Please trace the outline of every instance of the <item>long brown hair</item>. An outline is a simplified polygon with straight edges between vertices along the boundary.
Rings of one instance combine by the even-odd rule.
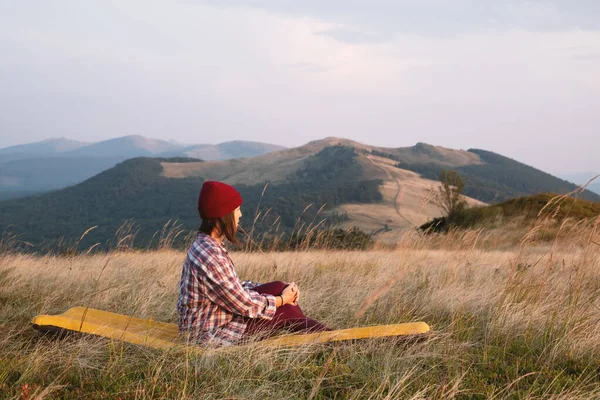
[[[234,216],[235,210],[227,214],[222,217],[211,219],[202,219],[201,224],[199,231],[209,235],[216,229],[217,233],[224,235],[232,243],[239,245],[239,242],[236,235],[235,217]]]

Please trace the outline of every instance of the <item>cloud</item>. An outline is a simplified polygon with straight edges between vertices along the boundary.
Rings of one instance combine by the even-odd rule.
[[[287,65],[291,70],[303,72],[309,72],[316,73],[327,72],[331,70],[331,68],[323,65],[311,62],[300,62],[296,63],[292,63]]]
[[[576,60],[589,61],[600,60],[600,52],[595,52],[593,53],[583,53],[577,54],[572,56],[572,58]]]
[[[382,35],[371,32],[367,32],[359,29],[348,27],[340,26],[317,32],[317,34],[331,37],[341,42],[352,44],[361,44],[382,43],[391,40],[391,37],[387,37]]]
[[[519,29],[534,31],[562,31],[574,29],[600,31],[600,2],[596,0],[506,0],[502,1],[490,0],[333,0],[276,0],[187,0],[191,4],[207,4],[212,6],[253,8],[289,16],[314,18],[340,24],[345,27],[332,29],[331,36],[343,42],[354,43],[388,40],[399,34],[415,34],[427,36],[442,36]]]
[[[5,73],[0,75],[0,130],[16,142],[60,135],[94,140],[127,134],[172,138],[188,143],[221,141],[246,138],[291,146],[335,134],[376,145],[398,147],[422,141],[452,147],[478,147],[496,151],[545,168],[554,163],[587,170],[597,163],[600,92],[600,63],[592,56],[600,51],[600,33],[571,27],[586,27],[586,20],[561,2],[489,2],[426,0],[422,2],[390,1],[238,1],[164,2],[160,0],[133,0],[125,2],[81,3],[38,2],[34,9],[25,3],[0,3],[0,15],[8,15],[0,29],[0,67]]]

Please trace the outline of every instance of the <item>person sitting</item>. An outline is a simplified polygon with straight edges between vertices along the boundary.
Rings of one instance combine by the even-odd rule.
[[[279,281],[262,284],[239,279],[233,262],[223,243],[225,237],[230,243],[238,244],[236,234],[241,216],[242,197],[236,189],[225,183],[207,180],[202,186],[198,200],[198,209],[201,219],[200,229],[189,249],[183,266],[179,288],[180,292],[177,304],[179,330],[188,341],[199,344],[218,346],[237,344],[252,337],[264,338],[281,329],[296,332],[317,332],[330,330],[327,326],[305,316],[298,304],[300,292],[296,284]]]

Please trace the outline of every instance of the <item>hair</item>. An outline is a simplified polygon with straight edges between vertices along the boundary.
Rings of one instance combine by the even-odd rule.
[[[223,216],[218,218],[208,219],[202,219],[201,224],[199,231],[208,235],[211,235],[212,232],[216,230],[219,234],[224,235],[232,243],[239,245],[239,242],[236,234],[235,219],[234,215],[235,211],[233,211]]]

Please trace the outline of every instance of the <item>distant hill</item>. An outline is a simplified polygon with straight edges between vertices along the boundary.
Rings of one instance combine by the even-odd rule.
[[[144,156],[151,157],[190,157],[217,160],[255,156],[282,149],[284,147],[255,142],[235,141],[212,145],[185,146],[176,142],[151,139],[140,136],[126,136],[91,144],[65,139],[52,139],[46,141],[0,149],[0,200],[10,198],[22,197],[67,187],[81,182],[127,159]]]
[[[62,138],[55,138],[27,144],[12,146],[0,149],[0,163],[22,159],[44,157],[51,157],[64,154],[87,145],[88,143]]]
[[[258,142],[242,141],[232,141],[215,145],[209,144],[203,144],[187,146],[182,149],[174,150],[160,154],[161,157],[186,157],[195,158],[207,161],[212,161],[230,159],[254,157],[272,152],[286,149],[282,146]]]
[[[421,143],[407,148],[380,148],[338,138],[327,138],[298,147],[274,152],[256,157],[208,162],[189,158],[142,158],[130,159],[75,186],[31,198],[0,202],[0,231],[12,226],[13,232],[22,235],[23,239],[39,244],[41,240],[54,241],[63,236],[69,239],[77,238],[88,228],[98,225],[84,240],[82,246],[113,239],[119,226],[132,217],[141,227],[137,234],[137,245],[144,245],[156,239],[155,233],[169,220],[179,220],[185,230],[193,230],[198,224],[196,201],[199,189],[205,180],[221,180],[237,186],[245,199],[243,226],[250,229],[257,208],[259,212],[256,230],[282,233],[319,223],[324,217],[332,224],[348,228],[354,226],[369,232],[385,235],[400,234],[403,229],[418,226],[442,214],[440,208],[426,200],[437,185],[438,173],[445,169],[455,169],[468,180],[466,201],[472,206],[481,206],[488,202],[497,203],[510,198],[547,192],[565,193],[575,189],[574,185],[511,159],[483,150],[455,150]],[[586,192],[581,196],[597,202],[600,197],[590,192]]]
[[[217,144],[205,144],[185,145],[172,140],[167,141],[148,138],[138,135],[130,135],[93,143],[86,143],[62,138],[9,147],[0,149],[0,163],[12,160],[53,157],[108,157],[125,159],[139,157],[192,157],[210,161],[228,159],[253,157],[285,149],[285,147],[266,143],[236,140]]]
[[[68,156],[85,156],[104,157],[108,156],[115,157],[121,157],[125,159],[144,156],[154,156],[168,151],[181,150],[181,146],[162,140],[146,138],[138,135],[131,135],[107,140],[81,147],[66,154]]]

